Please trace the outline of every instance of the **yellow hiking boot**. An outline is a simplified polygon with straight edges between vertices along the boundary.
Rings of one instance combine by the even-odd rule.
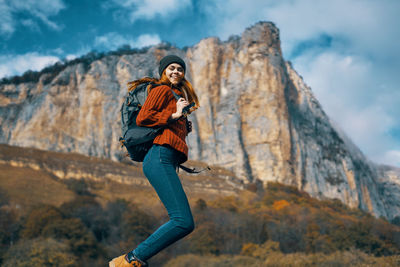
[[[122,255],[113,259],[109,262],[109,267],[144,267],[148,266],[147,263],[142,261],[131,255],[125,254],[126,255]],[[128,259],[130,258],[131,260]]]

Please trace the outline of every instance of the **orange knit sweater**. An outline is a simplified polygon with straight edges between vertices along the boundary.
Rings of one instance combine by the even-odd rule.
[[[166,126],[163,132],[154,139],[154,144],[164,145],[166,144],[183,153],[184,157],[181,163],[187,160],[188,154],[188,147],[185,140],[187,135],[186,120],[182,119],[172,121],[168,121],[172,114],[176,112],[176,100],[169,86],[165,85],[161,85],[152,89],[149,94],[137,117],[136,122],[138,126],[153,127],[162,126]],[[174,92],[182,96],[181,92],[174,88]]]

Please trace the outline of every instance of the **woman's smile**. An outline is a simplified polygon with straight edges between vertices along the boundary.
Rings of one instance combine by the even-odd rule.
[[[183,79],[184,75],[184,70],[181,65],[180,65],[176,63],[171,63],[166,69],[166,75],[170,82],[174,85],[179,84],[179,82]]]

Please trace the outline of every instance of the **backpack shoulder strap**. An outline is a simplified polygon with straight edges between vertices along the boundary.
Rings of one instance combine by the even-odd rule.
[[[201,173],[202,172],[206,170],[211,170],[211,169],[208,165],[207,167],[197,171],[195,168],[189,168],[185,166],[181,165],[179,165],[179,169],[180,168],[188,173],[195,174]]]
[[[176,100],[178,100],[182,97],[177,94],[177,92],[176,94],[172,88],[171,89],[171,90]]]

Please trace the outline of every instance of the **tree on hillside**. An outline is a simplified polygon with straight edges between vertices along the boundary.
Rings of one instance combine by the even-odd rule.
[[[6,255],[2,267],[41,267],[45,266],[52,267],[70,267],[77,266],[77,258],[70,252],[68,245],[62,243],[53,239],[40,239],[28,240],[24,240],[13,246],[10,249]]]
[[[63,219],[63,215],[61,211],[55,207],[47,205],[43,205],[32,209],[27,218],[23,226],[22,234],[22,238],[29,239],[38,237],[42,235],[42,230],[50,223],[54,221]]]

